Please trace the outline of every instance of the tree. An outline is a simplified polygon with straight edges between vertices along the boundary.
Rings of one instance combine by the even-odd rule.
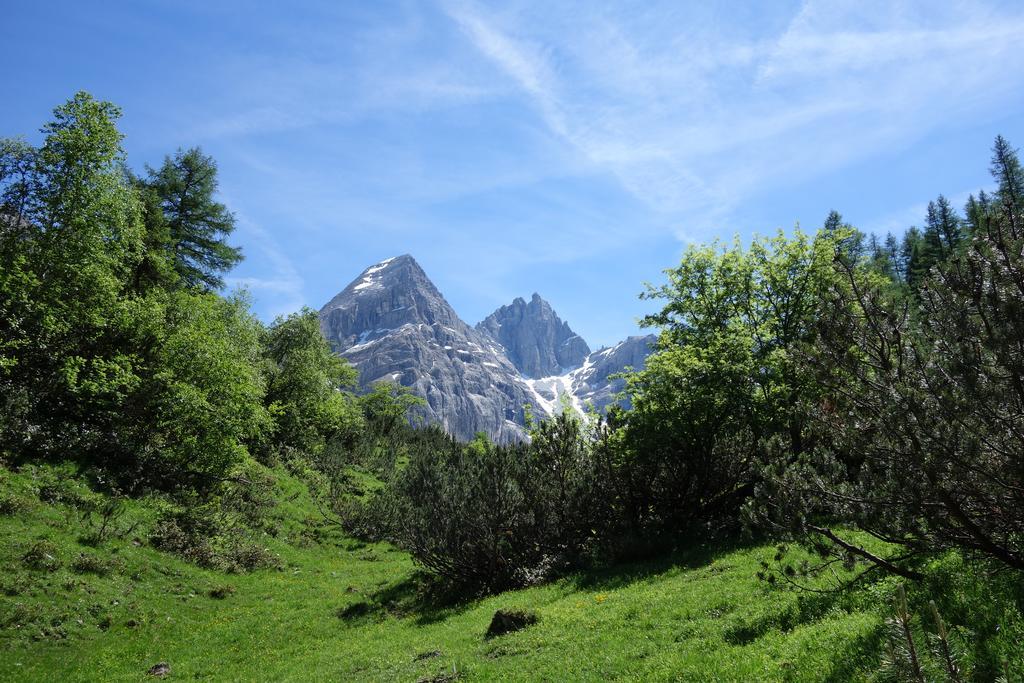
[[[155,200],[146,187],[142,201],[138,184],[127,172],[116,123],[120,110],[83,92],[56,109],[53,122],[43,127],[44,142],[38,149],[13,140],[0,145],[0,352],[0,448],[19,457],[74,458],[88,466],[102,468],[123,483],[198,486],[216,482],[247,455],[245,445],[267,431],[259,342],[262,326],[247,312],[247,302],[176,286],[159,224],[144,220],[144,208]]]
[[[321,453],[326,442],[343,434],[352,435],[362,426],[362,418],[358,403],[352,393],[343,391],[355,387],[357,372],[348,362],[332,353],[320,330],[317,312],[304,307],[300,312],[276,319],[265,334],[264,353],[267,381],[266,401],[275,425],[270,447],[280,449],[286,446],[313,456]]]
[[[737,521],[739,507],[752,490],[756,478],[755,457],[766,440],[781,439],[786,450],[797,454],[805,450],[807,437],[803,404],[815,398],[816,389],[810,369],[800,363],[797,349],[813,340],[817,303],[831,273],[831,257],[836,248],[858,253],[855,237],[834,213],[815,240],[798,231],[790,238],[755,239],[746,251],[738,243],[724,250],[716,245],[689,249],[678,267],[667,271],[668,284],[649,288],[646,297],[664,300],[664,309],[643,321],[661,329],[656,352],[646,360],[646,369],[628,378],[627,389],[633,408],[622,416],[623,476],[627,482],[625,507],[634,527],[681,532],[707,523],[730,525]]]
[[[203,154],[198,147],[166,157],[160,169],[150,169],[145,183],[155,194],[166,225],[174,267],[185,286],[215,289],[224,286],[222,275],[242,260],[241,249],[227,244],[225,240],[235,228],[235,217],[225,206],[214,199],[218,187],[216,163],[212,158]],[[154,215],[150,221],[159,220]]]
[[[143,251],[141,213],[137,196],[121,171],[123,159],[116,123],[121,111],[82,92],[54,111],[54,121],[43,127],[44,144],[35,150],[23,144],[5,143],[2,184],[4,219],[9,228],[0,234],[0,282],[4,311],[2,330],[4,360],[0,382],[4,389],[4,413],[0,421],[0,444],[18,450],[30,443],[43,452],[79,448],[87,450],[103,445],[112,408],[137,382],[135,354],[121,343],[136,311],[122,296],[128,274],[135,268]]]
[[[264,402],[266,384],[261,365],[263,325],[249,312],[249,301],[243,297],[224,298],[214,294],[184,290],[156,291],[136,302],[139,311],[129,342],[140,358],[137,384],[118,405],[104,464],[120,473],[134,473],[140,481],[170,488],[207,488],[221,479],[248,456],[248,444],[263,442],[274,426]]]
[[[1019,219],[1020,164],[1006,141],[998,137],[993,154],[993,176],[1000,185],[998,201],[990,203],[984,215],[976,214],[971,242],[934,266],[911,300],[865,268],[836,259],[838,273],[818,323],[819,341],[811,361],[831,372],[819,375],[827,390],[816,419],[833,441],[785,471],[767,498],[801,530],[823,535],[836,551],[856,553],[888,571],[915,577],[914,560],[954,548],[1024,571],[1024,267],[1024,228]],[[839,537],[824,526],[828,519],[845,521],[898,548],[888,558],[868,557],[864,548]]]

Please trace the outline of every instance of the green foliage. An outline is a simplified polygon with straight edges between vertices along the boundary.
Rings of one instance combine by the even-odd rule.
[[[577,419],[567,413],[540,425],[532,444],[494,445],[484,438],[463,445],[432,426],[412,433],[403,447],[405,463],[394,472],[386,488],[369,501],[369,514],[382,535],[411,552],[418,563],[448,582],[473,589],[494,590],[541,581],[556,572],[578,563],[593,545],[600,527],[609,519],[610,502],[609,487],[593,454],[589,436]]]
[[[147,224],[150,229],[149,234],[170,253],[173,267],[183,285],[215,290],[223,286],[222,274],[242,260],[241,248],[229,246],[225,240],[235,228],[235,218],[225,206],[214,199],[217,189],[217,169],[215,161],[196,147],[167,157],[159,169],[148,169],[148,176],[142,185],[146,190]]]
[[[39,149],[7,144],[4,148],[6,173],[2,185],[4,218],[8,228],[0,233],[0,299],[5,307],[0,333],[3,343],[0,383],[5,397],[0,423],[0,444],[13,449],[28,447],[53,452],[64,449],[94,450],[110,437],[105,427],[114,407],[137,383],[134,350],[123,345],[123,338],[132,333],[136,308],[123,295],[124,283],[142,254],[142,218],[136,194],[121,172],[120,136],[114,123],[120,111],[81,92],[55,111],[55,120],[44,127],[45,141]]]
[[[163,486],[208,486],[246,457],[245,443],[259,443],[269,431],[261,364],[261,326],[249,313],[244,298],[229,299],[179,286],[205,282],[238,260],[238,254],[217,241],[231,229],[231,215],[211,198],[216,188],[215,165],[195,150],[178,155],[143,184],[127,172],[116,124],[120,111],[81,92],[56,110],[39,149],[16,140],[0,143],[0,446],[20,458],[71,458],[115,472],[126,489],[151,483]]]
[[[142,431],[132,450],[148,469],[155,467],[169,476],[219,478],[244,459],[246,454],[245,443],[258,440],[272,428],[263,402],[265,386],[260,367],[262,325],[248,312],[248,302],[243,298],[224,299],[216,295],[178,291],[166,294],[160,303],[149,298],[145,303],[150,312],[162,310],[162,318],[149,343],[152,356],[145,382],[130,402],[137,412],[126,416],[126,430],[136,425]]]
[[[627,389],[633,409],[620,417],[626,512],[635,530],[686,532],[701,524],[728,525],[737,521],[737,511],[756,479],[755,458],[764,441],[778,437],[794,454],[803,451],[807,435],[802,406],[815,399],[818,389],[809,367],[802,363],[799,352],[815,338],[813,325],[819,298],[833,275],[830,264],[833,252],[850,234],[835,215],[834,224],[813,240],[797,230],[793,236],[754,240],[749,248],[712,246],[690,247],[679,266],[667,271],[668,284],[649,288],[646,297],[665,301],[663,310],[643,322],[661,329],[656,353],[648,358],[646,369],[628,378]]]
[[[384,438],[397,434],[410,423],[412,410],[421,405],[425,405],[425,400],[412,394],[410,389],[393,382],[380,381],[373,384],[369,391],[360,397],[360,404],[367,423],[367,428],[373,435]]]
[[[317,313],[308,308],[283,318],[278,318],[265,332],[264,352],[267,380],[266,400],[274,422],[274,429],[268,447],[278,451],[286,446],[317,457],[330,439],[349,439],[363,427],[363,420],[357,401],[351,393],[342,390],[354,387],[357,377],[355,369],[344,360],[332,353],[321,333]]]
[[[884,569],[917,578],[913,563],[947,549],[958,549],[1024,570],[1024,437],[1024,402],[1022,341],[1024,337],[1024,232],[1015,186],[1018,174],[1015,155],[997,142],[994,158],[1000,202],[993,204],[966,245],[952,250],[933,267],[912,298],[860,264],[836,260],[836,270],[842,277],[834,282],[818,320],[819,340],[809,360],[816,365],[828,400],[820,404],[814,418],[830,439],[812,456],[785,468],[765,497],[801,529],[821,529],[821,520],[841,518],[899,547]]]

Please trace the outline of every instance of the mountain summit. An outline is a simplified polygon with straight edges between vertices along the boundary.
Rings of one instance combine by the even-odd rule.
[[[405,324],[435,324],[454,326],[461,322],[457,315],[412,256],[403,255],[387,259],[366,269],[320,310],[324,334],[338,349],[351,347],[358,340],[365,343],[377,330],[382,332],[399,328]]]
[[[588,346],[537,293],[528,302],[520,298],[494,312],[474,328],[463,322],[412,256],[402,254],[368,267],[319,311],[321,330],[333,349],[356,366],[364,389],[379,381],[399,382],[427,401],[420,413],[427,421],[438,424],[460,439],[469,439],[482,430],[498,443],[525,439],[525,405],[539,417],[551,416],[568,404],[582,413],[588,403],[601,411],[614,401],[622,382],[608,377],[630,366],[641,368],[654,336],[634,337],[611,348],[591,353]]]
[[[509,305],[501,307],[476,326],[478,330],[484,332],[501,344],[506,351],[509,359],[521,373],[530,378],[537,378],[560,374],[569,369],[579,367],[590,353],[588,344],[559,318],[548,302],[535,292],[528,304],[523,298],[517,298]]]
[[[405,255],[383,261],[368,268],[320,310],[321,330],[334,350],[356,365],[364,388],[378,381],[392,381],[408,387],[427,401],[421,415],[462,439],[470,439],[481,430],[500,443],[524,438],[524,405],[529,402],[528,390],[519,380],[519,373],[494,341],[464,323],[411,256]]]

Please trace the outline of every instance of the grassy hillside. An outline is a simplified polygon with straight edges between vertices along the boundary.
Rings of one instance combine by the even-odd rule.
[[[125,535],[93,547],[87,524],[72,504],[44,501],[54,471],[32,467],[13,474],[0,469],[0,643],[0,680],[144,681],[151,666],[166,661],[172,680],[736,680],[861,680],[878,671],[884,613],[879,595],[887,584],[841,599],[774,588],[755,577],[762,560],[770,561],[776,550],[770,546],[696,548],[672,558],[575,575],[547,585],[440,608],[425,597],[409,556],[384,544],[368,545],[338,536],[318,523],[315,509],[302,483],[275,470],[280,506],[275,510],[280,531],[264,537],[266,547],[280,558],[280,568],[236,574],[205,570],[150,547],[147,538],[159,501],[131,501],[113,525]],[[518,632],[488,639],[484,636],[495,610],[504,608],[528,609],[537,613],[539,622]],[[64,487],[83,486],[73,478]]]

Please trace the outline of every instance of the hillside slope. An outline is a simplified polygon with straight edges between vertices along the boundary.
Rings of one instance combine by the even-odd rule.
[[[38,501],[39,470],[3,476],[3,499],[20,512],[0,516],[2,589],[0,596],[0,681],[139,681],[158,662],[170,665],[170,680],[451,680],[452,672],[462,680],[857,680],[876,669],[880,617],[875,611],[828,600],[810,600],[770,586],[754,577],[761,560],[770,560],[774,547],[698,548],[671,559],[580,574],[550,584],[447,607],[435,607],[420,597],[413,565],[406,554],[384,544],[367,545],[332,534],[320,525],[303,485],[283,471],[273,472],[282,502],[278,509],[280,532],[265,538],[266,547],[281,558],[281,569],[233,575],[198,568],[148,546],[145,530],[158,504],[132,501],[118,524],[140,523],[130,536],[92,548],[79,542],[85,528],[70,506]],[[494,612],[502,607],[535,610],[540,622],[522,631],[487,640],[484,635]],[[49,539],[59,568],[28,569],[25,555],[40,539]],[[96,561],[81,563],[82,553]]]

